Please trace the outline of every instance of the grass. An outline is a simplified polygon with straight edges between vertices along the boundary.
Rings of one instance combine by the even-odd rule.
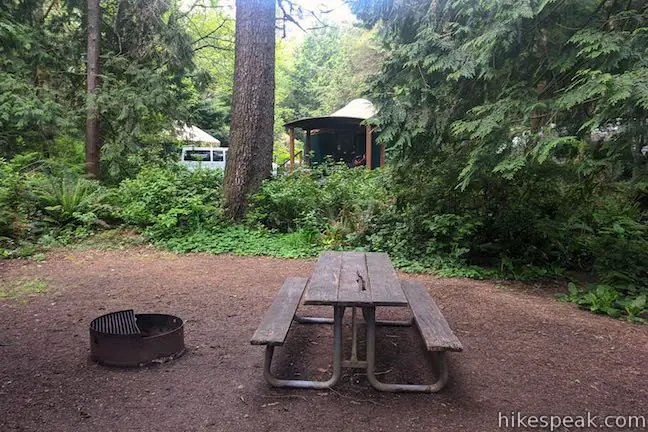
[[[47,282],[39,278],[18,278],[18,279],[0,284],[0,301],[17,301],[22,303],[26,303],[31,298],[39,294],[46,292],[48,288]]]

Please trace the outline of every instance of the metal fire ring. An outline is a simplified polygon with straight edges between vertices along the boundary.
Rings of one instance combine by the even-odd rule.
[[[162,362],[180,357],[185,352],[184,339],[184,325],[183,320],[176,316],[163,314],[135,314],[133,310],[124,310],[103,315],[94,319],[90,324],[90,334],[91,356],[92,360],[104,365],[130,367]]]

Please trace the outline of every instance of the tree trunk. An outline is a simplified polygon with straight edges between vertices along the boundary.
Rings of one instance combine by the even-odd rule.
[[[95,97],[99,74],[100,34],[99,28],[100,18],[100,0],[88,0],[87,6],[88,12],[87,18],[88,24],[87,51],[87,103],[86,132],[86,172],[89,178],[100,178],[100,148],[99,119],[98,108]]]
[[[264,179],[270,177],[272,160],[274,115],[275,21],[275,0],[236,0],[235,60],[234,87],[228,158],[225,175],[224,194],[224,208],[227,216],[235,220],[240,220],[245,212],[247,196],[257,190]]]

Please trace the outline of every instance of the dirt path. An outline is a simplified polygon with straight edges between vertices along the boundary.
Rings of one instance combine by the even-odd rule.
[[[508,416],[517,410],[526,415],[648,415],[648,326],[633,325],[580,311],[530,286],[523,290],[496,286],[493,282],[402,275],[426,284],[465,347],[465,352],[449,354],[451,380],[443,392],[435,395],[378,393],[370,388],[362,374],[346,371],[341,384],[333,391],[280,390],[269,388],[262,379],[262,348],[249,345],[249,339],[285,276],[310,274],[315,261],[197,255],[179,256],[144,248],[121,251],[55,252],[44,262],[0,261],[0,285],[22,277],[44,279],[49,290],[26,303],[0,300],[0,431],[305,431],[498,431],[499,411]],[[133,370],[103,368],[89,361],[88,325],[91,319],[106,312],[125,309],[175,314],[186,320],[185,335],[188,354],[173,363]],[[324,377],[330,372],[331,328],[326,326],[295,326],[283,350],[275,356],[279,374]],[[414,330],[381,328],[378,334],[379,366],[385,381],[414,381],[430,376]]]

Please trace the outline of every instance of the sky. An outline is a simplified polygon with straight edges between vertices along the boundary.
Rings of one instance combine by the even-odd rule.
[[[355,21],[355,19],[348,6],[344,0],[329,0],[325,2],[302,0],[298,0],[294,3],[301,5],[304,9],[308,9],[316,11],[319,10],[331,11],[321,15],[322,19],[336,23],[351,23]],[[315,26],[317,23],[315,19],[311,18]]]
[[[323,10],[329,12],[318,14],[320,20],[324,21],[330,25],[340,25],[345,24],[349,25],[357,21],[344,0],[329,0],[326,2],[302,0],[296,0],[295,3],[301,5],[306,10],[317,12]],[[301,19],[295,17],[301,26],[305,29],[322,26],[320,22],[312,16],[307,15]],[[289,39],[293,38],[300,39],[306,35],[304,31],[300,29],[293,23],[287,23],[287,32],[286,37]]]
[[[323,10],[331,12],[322,14],[318,14],[321,20],[325,21],[331,25],[351,24],[357,21],[348,6],[344,0],[329,0],[325,1],[313,0],[291,0],[294,5],[301,6],[304,11],[318,11]],[[304,29],[315,27],[321,25],[316,18],[307,14],[300,19],[296,14],[294,17]],[[286,37],[289,39],[295,38],[300,39],[305,36],[305,32],[292,23],[288,23],[287,28]],[[235,13],[234,10],[235,0],[221,0],[218,4],[222,6],[225,13],[234,17]],[[181,0],[181,3],[187,7],[195,3],[198,0]]]

